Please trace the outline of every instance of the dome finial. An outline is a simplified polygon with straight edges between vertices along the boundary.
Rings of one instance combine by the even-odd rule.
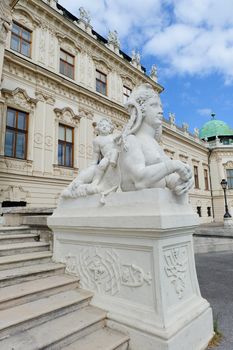
[[[216,113],[215,115],[215,113],[211,113],[211,116],[214,121],[215,118]]]

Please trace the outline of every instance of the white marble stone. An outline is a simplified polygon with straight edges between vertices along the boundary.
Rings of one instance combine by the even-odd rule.
[[[178,196],[167,189],[144,189],[139,191],[111,193],[107,196],[105,206],[101,205],[99,200],[100,194],[74,199],[61,199],[58,207],[48,220],[48,224],[54,230],[54,260],[67,263],[67,272],[79,276],[81,287],[94,292],[93,304],[108,311],[109,325],[114,328],[119,328],[130,335],[130,349],[134,350],[149,349],[171,350],[204,349],[213,334],[212,323],[212,313],[208,302],[201,297],[196,275],[193,248],[192,234],[198,222],[197,216],[193,212],[186,195]]]

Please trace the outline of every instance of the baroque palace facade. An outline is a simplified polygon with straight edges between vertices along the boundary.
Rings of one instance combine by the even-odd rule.
[[[76,18],[54,0],[2,0],[0,6],[1,17],[0,64],[1,87],[0,96],[0,200],[2,207],[24,205],[28,207],[55,207],[61,191],[77,175],[79,171],[87,166],[92,157],[92,142],[94,134],[93,123],[104,116],[111,118],[117,129],[121,130],[128,118],[123,105],[133,88],[142,83],[149,83],[160,93],[164,90],[157,82],[156,68],[152,68],[150,76],[146,75],[145,70],[140,63],[140,55],[134,51],[131,58],[121,51],[116,32],[110,32],[107,40],[94,31],[90,23],[89,15],[84,9],[80,9],[80,17]],[[197,129],[193,135],[188,130],[188,125],[184,123],[181,129],[176,125],[174,115],[170,114],[169,119],[164,119],[162,145],[167,155],[173,159],[178,159],[187,163],[194,169],[195,187],[190,194],[190,201],[200,217],[202,222],[221,221],[224,213],[223,191],[220,185],[221,179],[227,178],[229,186],[228,197],[230,210],[233,214],[233,132],[221,132],[221,127],[200,139]]]

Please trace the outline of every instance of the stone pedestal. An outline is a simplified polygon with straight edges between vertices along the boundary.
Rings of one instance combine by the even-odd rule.
[[[197,280],[194,259],[192,235],[198,220],[191,207],[186,196],[181,198],[174,195],[168,190],[162,189],[148,189],[135,192],[113,193],[106,197],[106,205],[100,204],[100,194],[71,200],[62,200],[52,216],[48,219],[48,223],[54,232],[54,260],[67,263],[67,272],[80,276],[81,287],[94,292],[93,304],[108,311],[108,322],[111,327],[127,332],[130,336],[130,350],[198,350],[205,349],[213,334],[212,311],[207,301],[201,297]]]

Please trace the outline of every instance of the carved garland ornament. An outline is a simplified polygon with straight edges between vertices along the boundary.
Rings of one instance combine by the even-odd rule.
[[[79,122],[80,120],[80,116],[74,113],[72,109],[70,107],[66,107],[62,109],[56,108],[55,107],[54,111],[58,120],[64,123],[72,126],[76,126]]]
[[[12,91],[7,89],[2,89],[2,93],[5,98],[6,103],[7,105],[16,106],[24,110],[30,111],[34,109],[35,106],[38,101],[37,99],[29,97],[29,96],[26,91],[26,90],[20,88],[16,88],[16,89]]]
[[[186,273],[187,271],[188,259],[187,248],[185,247],[179,247],[177,248],[172,248],[165,251],[164,252],[165,266],[164,268],[167,276],[170,280],[174,287],[179,299],[182,299],[185,288]]]
[[[64,258],[64,262],[66,265],[66,272],[80,276],[80,287],[98,291],[101,294],[115,295],[120,292],[121,286],[133,288],[137,288],[146,285],[151,285],[152,278],[150,272],[145,273],[142,268],[134,264],[122,264],[118,254],[114,249],[104,250],[97,248],[85,248],[81,250],[78,258],[69,254]]]

